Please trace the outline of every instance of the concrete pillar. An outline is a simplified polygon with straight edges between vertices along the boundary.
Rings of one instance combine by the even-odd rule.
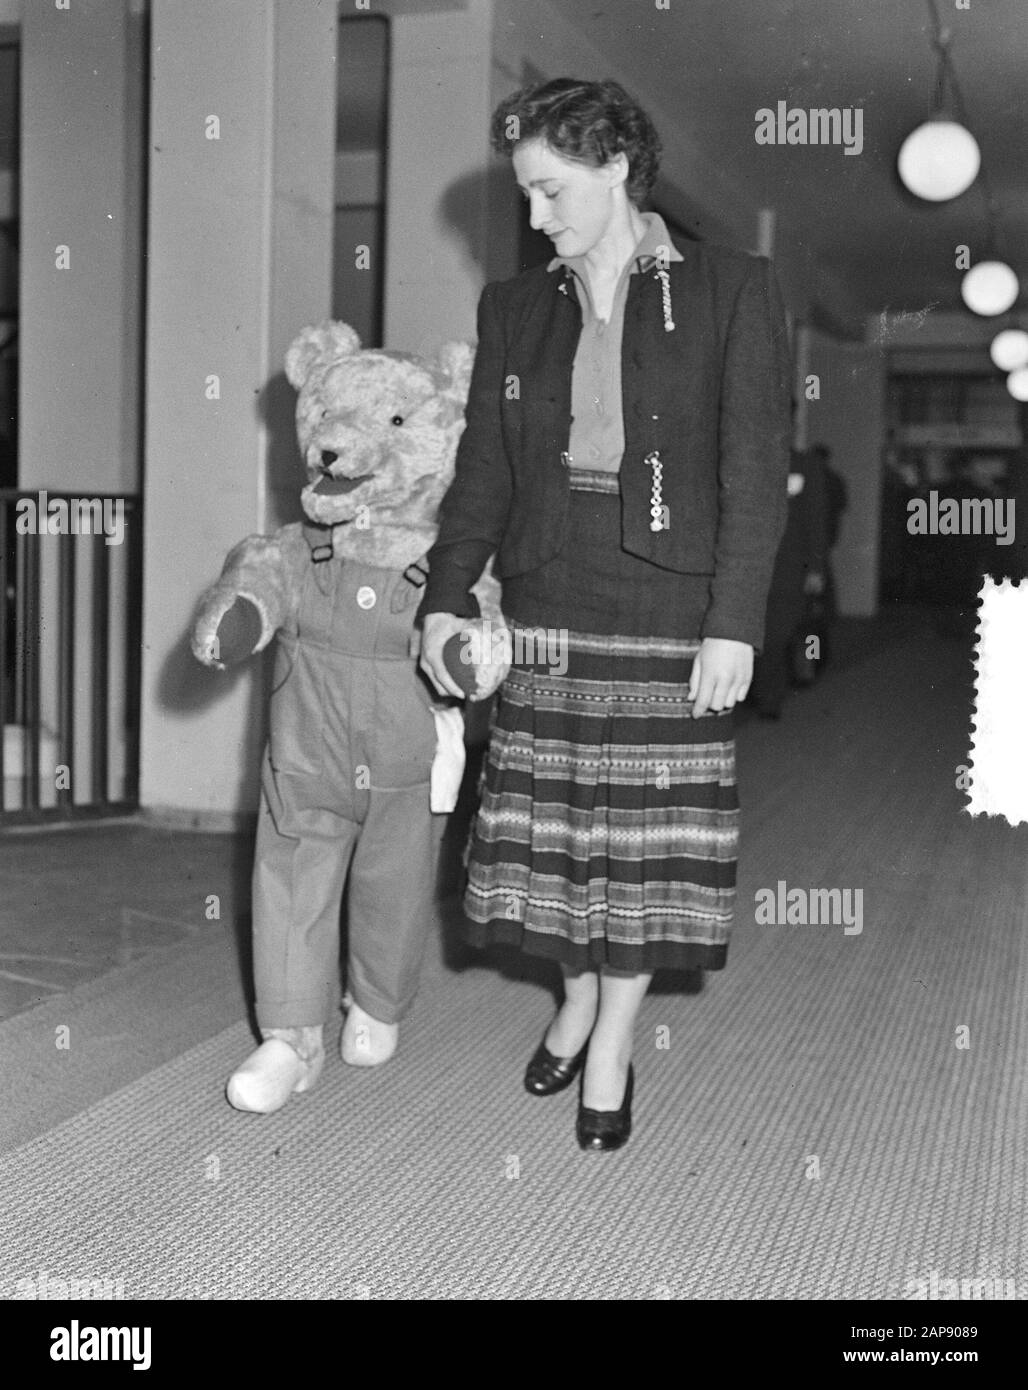
[[[289,340],[301,327],[328,315],[330,287],[335,97],[336,7],[306,0],[154,0],[152,13],[145,507],[144,637],[141,798],[145,808],[215,819],[253,808],[265,705],[256,661],[235,676],[202,671],[186,646],[197,598],[238,539],[277,524],[274,491],[302,485],[291,420],[295,396],[283,386],[280,362]],[[277,455],[283,476],[268,477]]]
[[[389,347],[428,352],[447,339],[474,337],[476,304],[485,278],[487,227],[488,118],[491,112],[492,0],[469,0],[464,9],[424,14],[394,13],[391,23],[389,152],[386,197],[386,266],[384,343]]]
[[[132,196],[143,125],[129,110],[135,87],[129,67],[136,60],[142,21],[120,0],[76,0],[63,9],[52,3],[25,3],[22,13],[20,276],[19,484],[24,490],[46,487],[83,493],[136,491],[139,483],[139,336],[138,291],[141,278],[139,199]]]

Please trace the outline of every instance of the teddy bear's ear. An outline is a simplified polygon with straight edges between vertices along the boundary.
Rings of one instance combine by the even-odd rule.
[[[474,363],[475,351],[472,345],[463,341],[444,343],[438,350],[437,363],[449,378],[449,385],[444,393],[457,401],[462,407],[466,402]]]
[[[352,327],[344,322],[328,320],[318,325],[305,328],[292,343],[285,356],[285,373],[291,385],[298,390],[302,387],[314,368],[356,353],[362,348],[359,336]]]

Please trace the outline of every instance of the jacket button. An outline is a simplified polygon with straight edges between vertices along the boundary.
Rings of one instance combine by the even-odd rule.
[[[358,606],[362,609],[367,610],[371,608],[375,605],[377,598],[375,591],[372,587],[364,585],[359,588],[356,595],[356,599]]]

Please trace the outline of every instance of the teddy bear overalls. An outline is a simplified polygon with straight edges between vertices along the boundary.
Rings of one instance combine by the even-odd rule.
[[[438,850],[445,817],[431,813],[430,781],[438,737],[431,696],[411,657],[411,636],[426,571],[415,564],[400,572],[333,556],[329,528],[303,525],[310,555],[296,619],[278,632],[268,742],[264,755],[253,883],[254,966],[258,1023],[263,1029],[301,1027],[327,1022],[339,1000],[340,902],[348,879],[348,990],[359,1007],[383,1023],[398,1022],[413,1001],[433,910]]]

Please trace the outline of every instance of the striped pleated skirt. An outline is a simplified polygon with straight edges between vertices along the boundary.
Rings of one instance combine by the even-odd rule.
[[[719,969],[725,962],[734,904],[739,823],[732,713],[692,718],[687,686],[699,639],[694,635],[652,635],[676,623],[697,632],[707,589],[622,552],[616,483],[579,474],[572,495],[574,552],[504,590],[504,606],[511,619],[514,664],[498,695],[466,861],[465,910],[469,940],[477,946],[507,943],[575,969],[611,968],[640,974],[657,969]],[[599,631],[554,626],[553,618],[593,617],[590,627],[628,626],[632,631]]]

